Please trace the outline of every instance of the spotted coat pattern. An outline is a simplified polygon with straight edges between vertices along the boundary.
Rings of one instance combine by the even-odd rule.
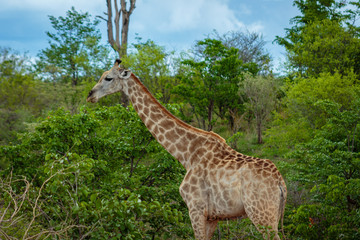
[[[187,172],[180,187],[180,193],[188,208],[196,239],[210,239],[216,227],[219,220],[243,218],[248,217],[267,240],[273,235],[273,239],[280,239],[278,235],[278,224],[283,215],[287,192],[285,183],[280,173],[274,164],[269,160],[250,157],[237,152],[228,146],[222,137],[212,132],[207,132],[188,125],[174,116],[157,101],[135,75],[131,74],[126,80],[117,79],[122,82],[121,88],[127,94],[139,116],[152,134],[161,145],[184,166]],[[101,86],[91,91],[100,91]],[[110,72],[105,72],[103,78]]]

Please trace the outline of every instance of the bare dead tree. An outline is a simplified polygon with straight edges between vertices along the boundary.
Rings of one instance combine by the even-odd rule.
[[[128,10],[126,6],[127,2],[126,0],[120,0],[120,10],[118,4],[118,0],[113,0],[113,5],[111,0],[106,0],[107,8],[107,12],[103,13],[108,17],[106,18],[102,16],[96,16],[107,22],[108,41],[110,45],[118,54],[120,59],[123,56],[127,55],[128,33],[129,29],[130,17],[135,8],[136,0],[130,0],[130,6]],[[126,108],[129,104],[129,99],[123,92],[121,95],[121,104]],[[120,17],[122,18],[121,27],[121,38],[120,35]],[[114,11],[114,19],[113,16],[113,9]]]
[[[24,176],[17,176],[13,177],[12,172],[5,178],[0,177],[0,239],[5,239],[9,240],[18,239],[21,234],[21,239],[25,240],[42,239],[47,239],[51,238],[58,239],[65,239],[69,232],[75,229],[82,230],[83,232],[79,239],[86,239],[95,229],[102,219],[89,226],[87,226],[80,224],[74,224],[75,220],[71,217],[67,217],[66,219],[61,219],[59,224],[45,227],[45,225],[39,224],[41,218],[43,217],[47,219],[49,223],[58,221],[46,214],[43,208],[45,204],[53,205],[59,203],[46,196],[43,191],[46,187],[46,186],[55,176],[60,175],[73,174],[66,171],[70,169],[70,167],[49,173],[52,174],[44,181],[39,189],[34,188],[31,181],[28,181]],[[20,190],[15,188],[16,185],[23,186]],[[69,212],[67,215],[72,216]],[[63,211],[67,211],[63,207]],[[28,213],[30,209],[31,214]],[[15,234],[18,236],[11,236]]]
[[[129,29],[130,17],[135,8],[136,0],[130,0],[130,6],[128,11],[126,7],[127,1],[125,0],[120,0],[120,10],[118,4],[118,0],[113,0],[113,5],[111,0],[106,0],[107,8],[107,12],[103,13],[108,17],[106,18],[101,16],[97,16],[107,22],[108,41],[112,48],[118,53],[120,58],[127,54],[128,33]],[[120,36],[120,16],[122,20],[121,25],[121,39]],[[113,9],[114,11],[114,19],[113,16]],[[113,37],[115,33],[115,38]],[[114,25],[113,23],[114,20]]]
[[[237,31],[230,31],[222,35],[220,35],[215,29],[211,36],[213,36],[217,39],[221,41],[225,46],[229,47],[233,47],[239,50],[239,57],[244,63],[248,63],[252,62],[257,64],[261,70],[260,72],[266,75],[269,73],[271,64],[271,57],[265,48],[266,42],[261,34],[255,32],[243,31],[245,32]]]

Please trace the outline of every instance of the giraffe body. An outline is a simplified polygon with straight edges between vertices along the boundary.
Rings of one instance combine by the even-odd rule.
[[[285,182],[276,167],[271,161],[247,156],[237,152],[228,146],[223,138],[212,132],[207,132],[188,125],[171,114],[155,99],[137,77],[129,71],[119,68],[120,61],[118,59],[111,70],[104,73],[99,81],[90,92],[87,101],[92,102],[97,102],[99,98],[120,91],[127,94],[139,116],[157,141],[184,166],[187,172],[180,186],[180,194],[187,205],[196,239],[210,239],[216,227],[219,220],[242,218],[249,217],[265,238],[280,239],[278,235],[278,224],[283,215],[287,192]],[[265,229],[259,226],[269,227],[272,233]]]

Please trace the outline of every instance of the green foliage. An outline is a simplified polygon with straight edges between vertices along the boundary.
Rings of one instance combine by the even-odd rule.
[[[330,175],[326,183],[320,185],[312,190],[316,197],[315,203],[311,204],[305,204],[301,206],[290,215],[290,217],[293,223],[288,227],[294,231],[294,235],[308,239],[357,239],[360,235],[358,228],[360,216],[358,206],[349,204],[349,199],[354,202],[359,200],[359,195],[358,190],[360,186],[360,181],[357,179],[346,180],[334,175]]]
[[[181,165],[172,159],[153,138],[142,123],[133,109],[127,110],[119,105],[114,107],[95,109],[83,108],[79,114],[72,115],[68,112],[60,109],[49,114],[47,118],[40,122],[33,132],[23,134],[19,140],[19,144],[0,147],[0,159],[8,163],[9,167],[1,172],[3,177],[10,174],[21,175],[32,180],[34,190],[30,192],[38,193],[42,188],[42,194],[34,195],[29,194],[29,202],[35,201],[37,195],[41,204],[41,211],[36,210],[38,214],[29,230],[36,232],[35,228],[41,228],[45,233],[49,229],[55,229],[58,233],[60,238],[80,238],[88,235],[95,239],[150,239],[155,236],[167,239],[173,236],[188,236],[188,225],[184,225],[183,219],[186,209],[178,192],[178,185],[184,173]],[[15,227],[8,231],[16,229],[20,235],[26,233],[26,227]]]
[[[293,230],[293,235],[309,239],[357,239],[359,235],[358,227],[360,200],[359,190],[360,168],[360,132],[357,126],[360,120],[358,87],[350,77],[339,78],[339,75],[327,76],[326,82],[323,74],[316,82],[309,79],[300,82],[289,91],[288,99],[298,104],[291,105],[294,111],[295,106],[301,110],[301,117],[297,121],[306,121],[313,126],[307,130],[312,132],[311,137],[296,146],[296,150],[287,156],[295,160],[288,167],[292,168],[288,177],[289,181],[297,182],[308,189],[312,189],[309,196],[311,200],[298,207],[290,217],[292,222],[288,227]],[[296,119],[295,114],[291,118]]]
[[[218,40],[208,38],[197,42],[197,46],[199,49],[200,59],[188,59],[183,61],[184,64],[190,67],[190,72],[181,76],[181,83],[174,90],[175,93],[182,97],[183,100],[191,105],[192,110],[201,128],[209,130],[213,128],[215,121],[215,114],[221,118],[225,118],[228,109],[233,110],[237,108],[241,108],[242,104],[241,99],[237,96],[238,88],[238,84],[241,79],[243,73],[248,70],[256,71],[253,64],[243,64],[238,55],[238,51],[234,48],[227,48]]]
[[[179,59],[150,40],[133,44],[133,50],[123,61],[144,83],[155,96],[165,103],[172,102],[167,108],[188,122],[197,121],[197,125],[206,130],[215,129],[228,136],[228,143],[243,153],[273,159],[287,181],[288,199],[285,214],[285,232],[288,239],[359,239],[360,205],[360,149],[359,28],[357,24],[360,3],[351,1],[295,0],[294,4],[300,11],[300,15],[291,19],[293,26],[285,31],[285,37],[277,37],[276,41],[287,49],[289,75],[284,77],[286,84],[279,89],[276,83],[281,79],[260,75],[270,73],[270,56],[262,49],[265,43],[258,34],[227,33],[221,36],[215,32],[214,39],[208,37],[196,43],[191,56],[182,53]],[[36,66],[27,57],[5,47],[0,50],[0,238],[63,239],[188,239],[193,237],[186,207],[178,192],[179,185],[186,171],[154,140],[131,106],[126,109],[118,105],[119,97],[115,95],[101,100],[97,106],[84,107],[85,96],[94,84],[87,80],[98,80],[102,72],[110,67],[113,60],[107,48],[101,45],[97,21],[73,8],[63,17],[49,16],[54,32],[48,32],[49,47],[41,51]],[[250,219],[222,222],[215,234],[217,238],[261,239]],[[260,130],[267,128],[263,145],[256,144],[256,135],[253,126],[260,124]]]
[[[296,16],[289,21],[295,26],[289,29],[285,29],[286,33],[286,37],[281,37],[277,36],[276,39],[277,43],[286,47],[287,50],[291,52],[293,45],[302,41],[301,34],[302,30],[306,25],[314,22],[321,21],[327,19],[338,22],[342,20],[343,15],[341,13],[340,9],[345,6],[345,2],[340,3],[335,0],[294,0],[293,5],[297,7],[300,10],[301,14],[300,16]]]
[[[245,104],[247,110],[253,114],[255,119],[256,128],[257,136],[257,140],[258,144],[263,143],[262,132],[265,127],[266,120],[270,117],[270,113],[275,109],[277,101],[277,96],[279,85],[273,77],[269,76],[268,77],[262,76],[258,76],[254,77],[247,73],[242,84],[242,88],[239,92],[240,95],[245,95],[248,101]]]
[[[328,1],[308,0],[295,0],[294,3],[302,14],[291,19],[291,23],[295,26],[286,30],[285,38],[277,36],[275,42],[286,47],[289,62],[287,64],[292,73],[304,76],[319,76],[320,73],[327,72],[333,73],[338,71],[342,74],[346,74],[354,70],[358,75],[359,63],[359,48],[358,29],[356,26],[356,16],[358,16],[358,4],[355,2],[337,1],[333,0]]]
[[[109,56],[109,50],[100,44],[101,36],[99,31],[95,27],[99,24],[99,20],[92,20],[88,13],[78,13],[73,6],[69,11],[66,12],[66,17],[61,16],[57,18],[53,16],[49,16],[50,22],[56,33],[47,32],[47,36],[50,38],[49,43],[50,47],[40,51],[38,55],[39,59],[37,63],[37,70],[47,81],[62,82],[71,82],[73,86],[89,78],[99,78],[103,69],[110,66]]]
[[[173,52],[167,52],[164,47],[156,45],[153,41],[149,40],[145,42],[140,42],[141,38],[138,39],[139,43],[133,44],[134,51],[127,55],[122,58],[122,63],[126,66],[124,67],[129,67],[144,84],[148,88],[150,92],[156,96],[161,96],[157,99],[164,103],[168,103],[171,98],[171,92],[172,88],[176,85],[176,78],[173,77],[171,73],[172,69],[171,65],[174,61]]]
[[[310,76],[317,76],[323,72],[328,72],[333,74],[337,71],[345,75],[353,70],[359,75],[359,52],[360,40],[354,36],[354,33],[350,30],[344,28],[339,22],[326,19],[325,20],[312,22],[306,25],[303,29],[300,37],[301,41],[293,45],[289,58],[290,63],[302,74]]]
[[[338,108],[344,110],[354,109],[353,103],[359,96],[359,85],[355,75],[350,73],[348,76],[343,76],[338,73],[332,74],[322,74],[318,77],[304,78],[296,79],[294,83],[289,82],[286,90],[287,95],[283,100],[284,105],[287,107],[285,112],[275,114],[273,123],[273,127],[266,132],[266,136],[268,137],[267,146],[273,148],[283,148],[280,152],[285,152],[293,149],[296,144],[310,141],[314,135],[316,130],[324,126],[330,115],[325,111],[324,106],[320,101],[328,101],[339,104]]]
[[[30,73],[30,59],[25,55],[21,56],[19,53],[9,48],[0,48],[0,117],[0,144],[14,140],[16,132],[21,132],[25,130],[25,126],[24,122],[33,120],[33,115],[39,116],[45,105],[45,101],[41,98],[41,94],[38,92],[37,85],[38,81],[34,80],[34,75]]]

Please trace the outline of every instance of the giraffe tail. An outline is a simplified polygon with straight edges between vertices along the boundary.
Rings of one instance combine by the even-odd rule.
[[[279,185],[280,191],[280,197],[279,214],[279,218],[281,218],[281,231],[284,239],[286,240],[283,223],[284,221],[284,216],[286,200],[286,194],[287,196],[286,189],[286,185],[285,187],[282,183]]]

